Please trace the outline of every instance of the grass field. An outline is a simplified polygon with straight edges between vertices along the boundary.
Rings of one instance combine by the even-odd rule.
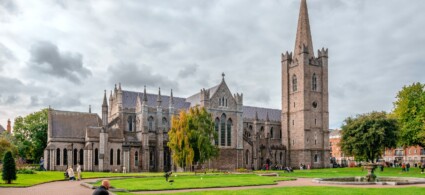
[[[174,176],[169,178],[175,181],[172,183],[166,182],[164,177],[138,178],[133,178],[114,180],[110,180],[111,184],[114,188],[118,188],[125,189],[131,191],[138,191],[161,190],[188,189],[204,188],[245,186],[276,184],[276,181],[292,180],[292,178],[284,177],[264,177],[253,174],[231,174],[227,175],[208,175],[186,176]],[[99,182],[94,185],[100,185]]]
[[[175,194],[202,195],[213,195],[217,194],[222,195],[242,195],[246,194],[253,195],[284,195],[288,194],[317,195],[327,195],[331,194],[340,195],[374,195],[378,194],[393,195],[417,195],[424,194],[425,188],[416,187],[394,188],[355,188],[333,187],[282,187],[278,188],[264,188],[260,189],[240,190],[229,190],[211,191],[193,192],[177,193]],[[116,195],[134,195],[134,193],[129,193],[117,192]]]
[[[13,183],[11,184],[7,184],[3,182],[5,181],[0,181],[0,187],[25,187],[48,182],[55,181],[63,180],[64,178],[63,172],[53,171],[43,171],[39,172],[36,172],[36,174],[17,174],[17,180],[13,181]],[[164,174],[162,173],[131,173],[125,174],[119,173],[97,172],[83,172],[82,175],[84,179],[91,178],[96,178],[117,177],[121,177],[142,176],[146,176],[150,177],[157,176],[161,176]]]
[[[323,178],[338,177],[361,176],[365,176],[367,173],[367,171],[361,168],[357,167],[355,168],[340,168],[322,169],[300,170],[296,170],[292,173],[286,173],[282,171],[256,171],[256,173],[273,172],[277,172],[281,176],[308,178]],[[409,172],[402,172],[400,168],[385,168],[383,172],[376,169],[375,173],[379,178],[379,176],[383,177],[387,176],[396,177],[418,177],[425,178],[425,174],[420,174],[421,170],[418,168],[410,168]]]

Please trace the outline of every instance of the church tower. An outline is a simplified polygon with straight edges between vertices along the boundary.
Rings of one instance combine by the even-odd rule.
[[[315,56],[310,28],[307,4],[305,0],[301,0],[300,10],[295,44],[294,53],[287,52],[283,54],[281,59],[282,67],[282,143],[287,148],[286,163],[287,166],[298,167],[300,164],[309,165],[314,168],[328,167],[330,155],[329,144],[329,123],[328,100],[328,50],[323,48]]]

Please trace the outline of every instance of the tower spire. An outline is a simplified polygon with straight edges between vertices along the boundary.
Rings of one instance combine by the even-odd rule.
[[[298,20],[298,24],[295,44],[294,55],[297,55],[304,52],[308,52],[309,56],[314,56],[314,52],[310,27],[309,20],[307,4],[306,0],[301,0],[300,11]]]
[[[107,103],[106,90],[104,90],[104,97],[102,107],[107,107],[108,106]]]

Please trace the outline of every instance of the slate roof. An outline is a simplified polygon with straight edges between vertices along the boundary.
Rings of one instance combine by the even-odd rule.
[[[143,91],[142,93],[130,91],[124,91],[123,89],[123,107],[126,108],[135,108],[136,106],[137,98],[139,94],[141,99],[142,97],[143,99]],[[190,107],[190,103],[185,101],[187,99],[178,97],[173,97],[174,103],[174,108],[179,109],[189,108]],[[158,95],[156,94],[151,94],[147,93],[147,99],[148,99],[147,103],[149,107],[153,107],[157,106],[157,99]],[[167,96],[161,95],[162,100],[161,105],[163,107],[169,107],[169,100],[170,96]]]
[[[2,132],[6,131],[4,127],[1,125],[0,126],[0,133],[4,133]]]
[[[243,106],[243,118],[246,119],[255,119],[256,112],[257,112],[259,121],[260,120],[266,120],[267,116],[267,112],[268,113],[270,122],[271,121],[281,121],[281,110],[277,109],[263,108],[259,107]]]
[[[200,93],[201,92],[197,93],[187,98],[186,99],[187,102],[190,102],[191,106],[200,105]],[[217,85],[208,89],[210,92],[210,98],[214,95],[218,88],[219,88],[220,84]]]
[[[49,120],[51,120],[51,127],[52,133],[51,137],[55,138],[84,138],[85,136],[86,129],[90,127],[100,127],[102,123],[101,119],[97,114],[93,113],[72,112],[68,111],[51,110],[50,113]]]

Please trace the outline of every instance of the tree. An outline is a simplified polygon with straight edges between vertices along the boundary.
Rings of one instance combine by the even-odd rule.
[[[19,154],[22,157],[33,160],[38,161],[43,155],[44,150],[47,145],[47,140],[48,118],[48,109],[43,109],[43,110],[30,114],[24,117],[18,117],[15,119],[14,130],[15,141],[18,148]]]
[[[3,157],[7,151],[11,151],[13,156],[17,156],[16,155],[18,152],[17,148],[13,143],[13,137],[10,133],[6,132],[4,132],[0,134],[0,156]]]
[[[342,136],[340,145],[343,152],[349,155],[355,156],[357,159],[362,160],[371,161],[372,163],[380,157],[386,147],[396,147],[398,128],[396,119],[391,118],[384,112],[373,112],[359,115],[353,118],[351,117],[346,118],[342,127]]]
[[[218,155],[218,147],[213,144],[213,140],[217,138],[217,134],[214,130],[214,123],[210,114],[203,108],[194,107],[189,110],[189,112],[181,111],[178,116],[172,116],[172,125],[168,134],[169,136],[169,140],[168,145],[172,151],[172,160],[177,165],[184,168],[193,164],[193,162],[197,162],[202,163]]]
[[[397,99],[394,103],[394,109],[393,114],[397,119],[399,123],[400,127],[400,135],[399,144],[402,146],[410,146],[419,145],[425,148],[425,92],[424,85],[420,83],[415,83],[409,86],[404,86],[401,91],[399,91],[397,95]]]
[[[6,152],[3,159],[3,163],[2,178],[7,184],[11,184],[11,181],[17,179],[16,172],[16,166],[13,156],[12,158],[12,154],[9,150],[8,152]]]

